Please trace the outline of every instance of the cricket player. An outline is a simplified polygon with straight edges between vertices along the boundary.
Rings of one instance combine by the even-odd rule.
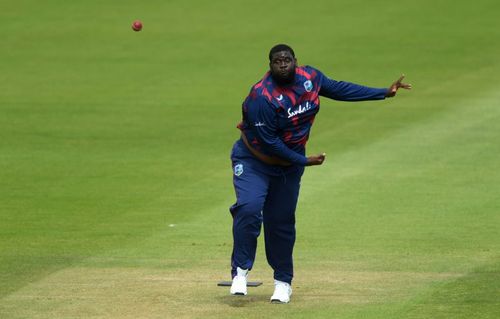
[[[231,155],[236,202],[230,209],[233,219],[233,248],[231,260],[233,281],[229,292],[234,295],[247,295],[247,274],[252,268],[255,259],[257,240],[263,222],[264,228],[266,257],[274,272],[275,289],[270,301],[274,303],[289,303],[292,292],[291,286],[293,275],[292,253],[296,236],[295,225],[295,212],[299,191],[301,178],[305,166],[321,165],[326,159],[325,153],[306,156],[305,147],[313,123],[320,106],[319,96],[344,101],[380,100],[395,96],[399,88],[411,89],[411,85],[402,83],[403,76],[388,88],[373,88],[347,82],[333,80],[311,66],[298,66],[293,49],[284,43],[273,47],[269,53],[270,69],[259,82],[252,87],[242,106],[242,120],[238,127],[241,131],[241,138],[234,144]]]

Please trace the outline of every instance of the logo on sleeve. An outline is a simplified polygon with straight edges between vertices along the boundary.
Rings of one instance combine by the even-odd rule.
[[[234,175],[236,176],[240,176],[243,172],[243,164],[238,164],[234,166]]]
[[[307,92],[311,92],[313,88],[313,85],[311,81],[309,80],[308,80],[304,82],[304,87]]]

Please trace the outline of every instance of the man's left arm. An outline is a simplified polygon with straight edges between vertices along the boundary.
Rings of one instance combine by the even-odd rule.
[[[385,99],[387,97],[391,97],[395,96],[399,88],[411,89],[411,85],[403,83],[404,75],[402,76],[388,88],[374,88],[343,81],[337,81],[320,74],[321,78],[321,88],[319,94],[332,99],[344,101],[354,101],[377,100]]]

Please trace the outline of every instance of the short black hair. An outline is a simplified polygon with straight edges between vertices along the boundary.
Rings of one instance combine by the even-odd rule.
[[[289,52],[295,59],[295,55],[293,49],[289,46],[285,44],[278,44],[271,48],[271,49],[269,53],[269,61],[273,60],[272,59],[273,54],[277,53],[278,52],[286,51]]]

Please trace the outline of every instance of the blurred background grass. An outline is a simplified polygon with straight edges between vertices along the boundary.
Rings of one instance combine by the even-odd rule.
[[[78,266],[176,269],[204,267],[215,274],[226,273],[231,246],[229,206],[234,199],[228,151],[239,134],[235,127],[241,116],[240,106],[250,87],[266,72],[268,48],[281,41],[293,46],[300,64],[311,64],[333,78],[374,86],[387,86],[403,72],[414,86],[413,92],[403,92],[395,99],[383,102],[341,103],[324,99],[311,137],[309,152],[326,151],[329,156],[326,166],[306,171],[298,213],[297,272],[311,273],[311,285],[318,285],[313,275],[324,267],[377,271],[472,272],[462,280],[463,293],[448,281],[405,292],[406,303],[381,302],[382,306],[358,305],[342,310],[342,317],[404,317],[424,318],[431,313],[411,311],[437,294],[454,292],[471,300],[441,298],[433,311],[442,310],[443,318],[450,314],[448,306],[461,302],[469,307],[462,315],[494,316],[495,296],[490,294],[475,304],[473,296],[498,288],[498,172],[498,79],[500,47],[494,40],[499,37],[498,4],[494,1],[459,2],[445,1],[325,1],[284,3],[264,1],[126,1],[19,1],[2,4],[0,124],[0,291],[4,305],[21,288],[62,269]],[[303,302],[295,316],[326,316],[341,305],[334,301],[319,310],[313,310],[314,303]],[[143,20],[144,30],[136,34],[129,26],[135,18]],[[16,318],[14,310],[0,307],[5,318]],[[336,287],[328,284],[323,290],[310,292],[320,296]],[[35,307],[31,315],[55,317]],[[257,267],[267,268],[260,250]],[[227,293],[208,289],[204,294]],[[222,316],[216,311],[204,315]]]

